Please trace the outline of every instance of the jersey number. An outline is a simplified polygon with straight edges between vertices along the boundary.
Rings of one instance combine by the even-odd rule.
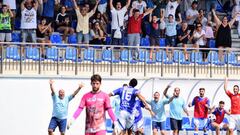
[[[122,100],[125,100],[130,101],[131,99],[132,91],[130,91],[124,90],[123,93]]]

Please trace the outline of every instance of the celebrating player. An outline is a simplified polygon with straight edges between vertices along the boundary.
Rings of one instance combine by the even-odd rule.
[[[52,80],[49,81],[50,86],[53,103],[53,109],[52,116],[48,129],[48,133],[49,135],[53,135],[54,130],[55,132],[56,127],[59,127],[60,133],[62,135],[66,134],[65,133],[67,121],[68,109],[69,102],[74,98],[83,86],[83,84],[79,84],[79,85],[78,89],[74,91],[74,93],[68,96],[65,96],[65,91],[62,89],[59,90],[58,94],[56,94],[53,85],[54,81]]]
[[[208,120],[207,117],[208,119],[208,111],[210,108],[209,109],[210,104],[210,100],[206,97],[204,97],[205,92],[205,88],[200,88],[199,91],[199,96],[194,97],[194,98],[192,102],[193,103],[189,103],[189,107],[194,106],[194,118],[193,120],[195,128],[194,131],[195,129],[194,135],[198,135],[199,127],[203,127],[204,133],[204,135],[207,135],[207,127],[206,129]]]
[[[130,129],[134,122],[135,115],[133,114],[134,108],[136,101],[136,97],[137,97],[142,101],[145,106],[146,109],[150,109],[149,108],[143,96],[141,95],[139,90],[134,87],[137,86],[137,80],[133,78],[133,79],[130,80],[129,85],[128,87],[122,87],[115,90],[111,93],[110,92],[109,96],[113,96],[118,95],[120,96],[120,109],[119,124],[122,131],[121,130],[121,135],[123,135],[130,131],[129,129]],[[130,134],[129,132],[128,134]]]
[[[228,80],[229,79],[225,78],[224,88],[225,92],[229,97],[231,101],[231,113],[229,123],[230,132],[231,134],[229,135],[233,135],[233,132],[235,128],[238,130],[240,130],[240,98],[239,87],[238,85],[234,85],[233,88],[233,93],[232,93],[228,90],[227,89],[228,84]]]
[[[189,115],[189,113],[188,113],[184,99],[181,97],[179,97],[180,93],[180,88],[176,87],[175,89],[174,87],[174,93],[175,97],[171,103],[169,104],[170,106],[170,120],[171,128],[173,131],[173,135],[179,135],[179,132],[182,128],[182,118],[183,118],[182,114],[183,110],[187,115],[188,117]],[[171,97],[167,94],[168,89],[165,89],[164,93],[163,93],[167,98]],[[168,88],[171,86],[167,87]]]
[[[75,113],[74,112],[73,119],[68,123],[68,127],[69,129],[73,122],[78,117],[86,105],[86,120],[85,135],[106,135],[105,115],[105,111],[107,111],[110,117],[113,121],[115,127],[114,131],[117,132],[117,122],[111,107],[110,103],[110,99],[108,95],[100,90],[101,83],[102,79],[100,75],[96,75],[96,74],[92,76],[91,79],[92,90],[84,95],[78,108]]]
[[[220,135],[220,129],[228,129],[229,131],[229,126],[228,124],[223,122],[223,121],[225,114],[231,115],[230,114],[230,112],[225,110],[224,107],[225,104],[224,101],[220,101],[219,103],[219,107],[218,107],[214,109],[213,107],[212,112],[213,110],[212,114],[214,114],[216,118],[214,122],[213,120],[211,123],[212,127],[214,127],[216,131],[216,135]],[[230,131],[230,134],[232,134],[232,131]],[[228,135],[228,133],[226,134]]]

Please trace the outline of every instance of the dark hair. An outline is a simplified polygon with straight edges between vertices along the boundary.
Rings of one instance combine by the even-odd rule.
[[[171,14],[169,14],[168,17],[173,17],[173,15]]]
[[[123,84],[123,87],[128,86],[127,84]]]
[[[198,28],[198,25],[201,25],[202,28],[202,24],[199,22],[197,23],[196,23],[195,27]]]
[[[202,10],[204,13],[204,10],[203,9],[199,9],[198,12],[199,14]]]
[[[133,13],[140,12],[140,10],[139,9],[135,9],[134,8]]]
[[[130,80],[129,85],[130,87],[131,85],[134,89],[135,85],[136,87],[138,83],[136,79],[134,78]]]
[[[4,4],[3,3],[2,8],[6,7],[8,6]]]
[[[157,91],[153,93],[155,94],[153,95],[157,94],[161,94]]]
[[[224,101],[219,101],[219,104],[225,104]]]
[[[198,2],[194,0],[192,3],[192,5],[197,4],[198,4]]]
[[[100,75],[96,74],[94,74],[93,76],[92,74],[91,81],[91,82],[98,81],[101,83],[102,79]]]
[[[204,90],[205,92],[205,88],[199,88],[199,92],[200,90]]]
[[[233,87],[237,87],[239,90],[239,86],[238,85],[234,85]]]

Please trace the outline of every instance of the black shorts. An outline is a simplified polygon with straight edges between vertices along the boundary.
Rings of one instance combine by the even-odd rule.
[[[173,118],[170,118],[171,131],[172,130],[181,130],[182,128],[182,120],[177,120]]]
[[[160,46],[159,42],[160,38],[156,37],[158,38],[152,37],[150,35],[150,46],[158,46],[159,47]]]

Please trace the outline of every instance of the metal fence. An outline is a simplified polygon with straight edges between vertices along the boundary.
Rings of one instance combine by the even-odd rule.
[[[187,51],[184,51],[184,48],[174,48],[174,50],[168,48],[167,52],[165,47],[156,48],[146,47],[132,47],[127,46],[121,47],[118,46],[94,45],[64,44],[44,44],[22,43],[11,43],[2,42],[1,51],[0,74],[5,75],[13,74],[16,75],[56,75],[89,76],[96,73],[104,74],[106,76],[129,76],[152,77],[194,77],[209,78],[229,76],[229,77],[236,78],[239,73],[240,60],[239,49],[235,49],[223,50],[223,54],[221,58],[217,49],[204,49],[187,48]],[[152,60],[150,57],[150,50],[153,49]],[[204,54],[208,54],[205,60],[204,58]],[[134,58],[135,53],[137,57]]]

